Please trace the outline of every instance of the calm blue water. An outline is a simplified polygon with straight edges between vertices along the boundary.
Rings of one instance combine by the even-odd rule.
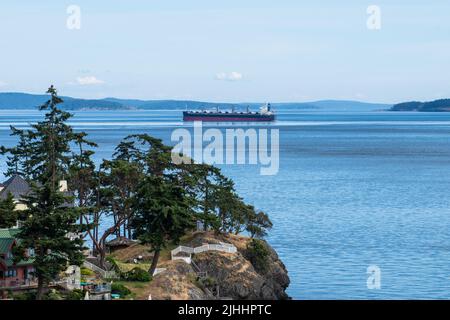
[[[270,214],[275,226],[267,238],[286,264],[292,282],[288,292],[294,299],[399,299],[450,298],[450,114],[406,113],[331,113],[305,112],[280,112],[278,122],[269,127],[280,129],[280,170],[277,176],[260,176],[258,166],[225,166],[224,171],[233,178],[240,193],[248,202]],[[96,160],[110,156],[114,147],[120,139],[131,133],[145,132],[164,139],[168,144],[173,129],[182,126],[180,111],[152,111],[104,112],[78,112],[73,122],[74,127],[87,131],[100,146],[96,156]],[[22,126],[39,118],[36,111],[0,111],[0,135],[2,144],[12,144],[8,129],[10,124]],[[366,269],[369,265],[376,265],[381,268],[381,290],[368,290]]]

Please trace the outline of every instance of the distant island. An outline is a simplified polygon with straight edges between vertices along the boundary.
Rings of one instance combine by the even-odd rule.
[[[407,102],[396,104],[389,111],[404,111],[427,112],[450,112],[450,99],[440,99],[435,101],[425,102],[421,102],[415,101],[411,102]]]
[[[92,110],[182,110],[189,109],[193,110],[208,109],[219,107],[223,109],[230,109],[233,107],[244,109],[248,107],[253,110],[257,110],[266,101],[260,102],[227,103],[184,100],[149,100],[127,99],[112,98],[94,99],[83,99],[64,96],[61,108],[69,111]],[[300,102],[272,103],[273,108],[277,109],[292,110],[326,111],[349,112],[364,112],[382,110],[387,110],[393,106],[390,104],[369,103],[356,101],[332,100],[322,100],[311,102]],[[48,100],[48,96],[45,95],[14,92],[0,92],[0,109],[27,110],[36,108]]]

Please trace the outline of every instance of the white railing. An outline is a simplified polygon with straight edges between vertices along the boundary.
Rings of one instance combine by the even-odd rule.
[[[114,271],[107,271],[87,261],[84,261],[83,264],[84,267],[100,274],[103,278],[108,279],[112,279],[117,278],[116,272]]]
[[[218,244],[205,244],[201,246],[193,248],[192,247],[180,246],[171,251],[171,256],[172,260],[183,260],[190,264],[192,260],[191,258],[192,254],[196,254],[208,251],[217,251],[229,253],[236,253],[237,249],[234,245],[221,242]],[[190,255],[188,257],[184,256],[176,256],[180,253],[186,253]]]

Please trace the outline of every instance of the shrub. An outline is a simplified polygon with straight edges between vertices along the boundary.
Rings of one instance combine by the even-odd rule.
[[[209,277],[200,278],[198,281],[198,282],[202,288],[212,288],[216,286],[217,284],[217,283],[216,279],[208,276]]]
[[[82,276],[94,276],[95,274],[95,272],[89,269],[85,268],[81,268],[80,272]]]
[[[143,270],[140,267],[136,267],[131,270],[122,274],[122,279],[126,281],[146,282],[148,282],[152,280],[152,278],[148,272]]]
[[[13,295],[13,299],[16,300],[35,300],[36,296],[36,292],[32,291],[27,292],[15,294]]]
[[[61,293],[56,290],[53,289],[49,291],[44,297],[45,300],[63,300],[63,295],[62,297]]]
[[[131,292],[129,289],[122,284],[118,283],[113,283],[111,286],[111,290],[112,294],[118,294],[122,297],[124,297],[130,294]]]
[[[66,300],[83,300],[84,298],[84,294],[83,290],[77,289],[74,290],[70,292],[66,295]]]
[[[270,252],[263,241],[257,239],[253,239],[248,242],[247,246],[246,255],[250,261],[257,272],[266,273],[268,269],[269,265],[269,259]]]
[[[111,256],[107,256],[106,258],[106,262],[110,263],[111,265],[111,269],[115,271],[116,272],[120,272],[120,269],[115,259]]]

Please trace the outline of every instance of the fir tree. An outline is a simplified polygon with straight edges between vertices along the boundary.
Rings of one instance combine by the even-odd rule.
[[[194,227],[194,213],[190,202],[184,189],[175,181],[171,177],[153,176],[147,176],[141,184],[135,197],[135,213],[132,220],[134,235],[141,243],[150,245],[154,254],[151,266],[148,274],[152,275],[156,269],[161,251],[171,242],[177,244],[182,236]]]
[[[133,198],[133,205],[134,213],[131,219],[131,225],[133,229],[133,237],[145,244],[149,244],[154,254],[149,271],[151,276],[156,269],[161,250],[165,248],[169,243],[178,243],[181,237],[195,226],[195,214],[193,210],[194,204],[179,175],[180,169],[171,162],[171,148],[167,146],[159,139],[144,134],[129,136],[124,141],[133,142],[131,146],[134,151],[134,159],[143,165],[145,178],[143,178]]]
[[[129,222],[134,212],[132,209],[133,197],[143,175],[142,155],[134,146],[134,141],[123,140],[116,148],[112,160],[104,160],[100,167],[99,171],[95,173],[96,180],[96,186],[93,187],[93,202],[95,202],[95,206],[90,217],[84,216],[84,222],[93,224],[93,231],[87,231],[93,243],[93,248],[99,259],[100,266],[104,266],[106,255],[106,241],[108,237],[112,235],[121,236],[123,231],[123,236],[131,238],[131,227]],[[109,218],[113,223],[100,234],[99,231],[99,226],[104,218]]]
[[[76,145],[77,151],[72,153],[72,159],[69,166],[68,182],[69,188],[74,194],[76,198],[78,207],[83,208],[82,215],[92,211],[92,207],[95,206],[95,190],[98,183],[98,179],[95,165],[91,157],[94,155],[94,151],[87,148],[92,148],[97,147],[97,144],[86,139],[87,134],[83,132],[74,134],[74,141]],[[81,215],[80,217],[80,223],[84,223]]]
[[[0,229],[3,228],[11,228],[15,226],[17,222],[18,218],[18,212],[14,209],[16,208],[16,204],[13,195],[9,192],[6,198],[0,200]]]
[[[256,212],[253,206],[248,206],[246,213],[246,229],[250,234],[251,238],[263,238],[267,235],[267,231],[271,229],[273,225],[268,215],[261,211]]]
[[[41,299],[49,282],[55,280],[60,272],[64,271],[68,265],[78,265],[82,263],[83,257],[82,253],[83,245],[82,239],[76,236],[71,238],[70,235],[77,235],[85,229],[76,222],[80,214],[79,209],[73,206],[73,198],[59,191],[59,181],[67,176],[71,158],[70,145],[75,139],[72,129],[66,122],[72,115],[58,108],[58,104],[62,103],[53,85],[47,91],[51,99],[38,109],[46,112],[44,120],[32,125],[30,130],[12,132],[20,137],[19,141],[24,141],[24,145],[13,148],[22,169],[26,168],[28,180],[31,186],[31,192],[23,198],[23,202],[27,207],[23,214],[27,217],[17,237],[21,239],[20,245],[16,247],[16,260],[23,258],[23,254],[27,248],[35,248],[34,274],[38,280],[38,286],[37,299]]]

